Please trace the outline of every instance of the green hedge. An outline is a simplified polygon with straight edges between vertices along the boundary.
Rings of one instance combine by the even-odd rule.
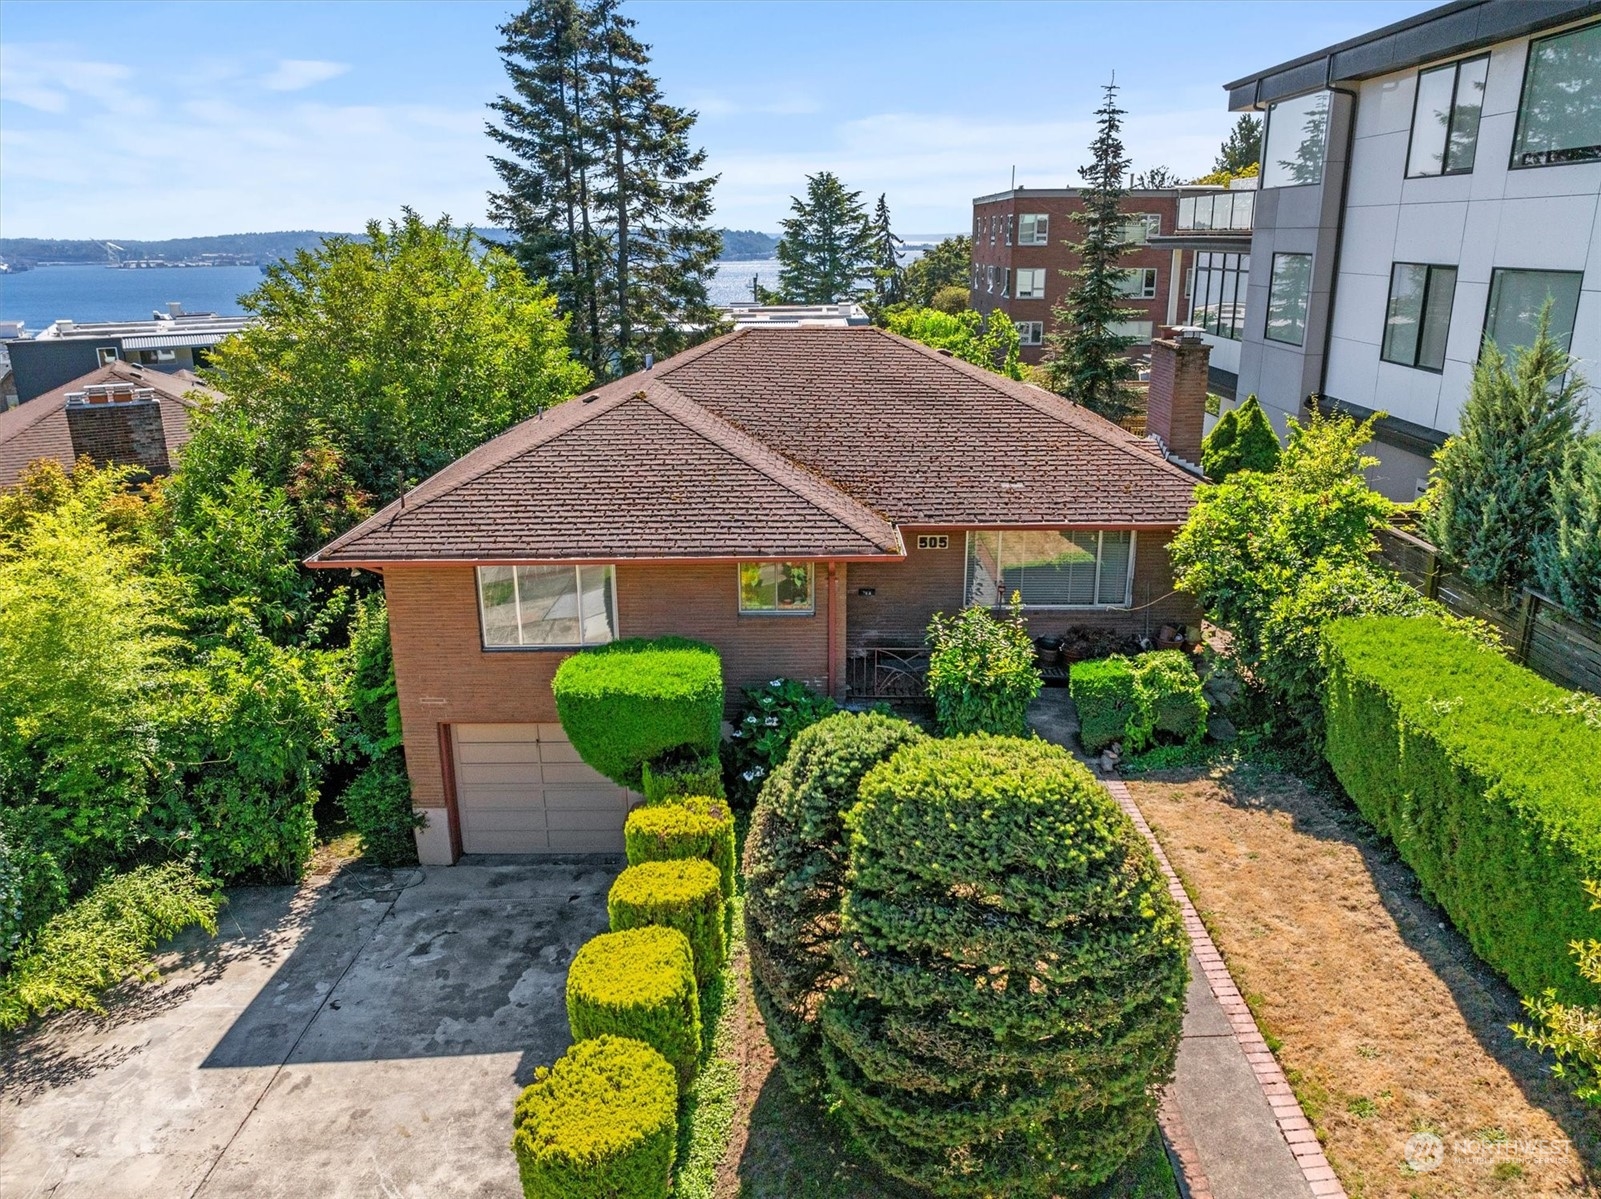
[[[940,1195],[1034,1197],[1081,1194],[1111,1176],[1155,1131],[1156,1090],[1173,1071],[1183,1018],[1189,940],[1148,844],[1109,794],[1068,752],[1039,740],[975,736],[911,744],[865,775],[850,813],[850,874],[836,961],[840,979],[823,1000],[820,1020],[828,1088],[845,1127],[882,1170]]]
[[[1328,675],[1324,687],[1327,760],[1362,814],[1387,837],[1480,956],[1527,996],[1551,988],[1571,1002],[1596,1002],[1598,990],[1580,976],[1568,944],[1597,934],[1582,882],[1601,877],[1601,719],[1593,702],[1557,687],[1471,639],[1427,618],[1379,617],[1332,621],[1325,634]]]
[[[660,1199],[667,1194],[676,1150],[678,1087],[674,1069],[660,1053],[639,1041],[611,1035],[577,1042],[551,1067],[541,1067],[515,1105],[513,1146],[526,1199]]]
[[[785,760],[766,781],[755,806],[745,844],[745,919],[753,992],[786,1080],[800,1093],[814,1093],[820,1081],[815,1021],[818,1001],[833,979],[832,950],[837,933],[847,865],[843,813],[856,803],[858,786],[866,772],[904,746],[924,740],[924,734],[909,722],[882,714],[841,712],[798,733]]]
[[[723,692],[720,658],[712,646],[670,636],[655,640],[629,639],[585,650],[564,660],[552,683],[560,723],[581,758],[599,773],[632,790],[641,790],[644,763],[678,749],[701,757],[715,755],[721,735]]]
[[[1119,655],[1072,665],[1068,686],[1080,720],[1080,740],[1087,752],[1096,753],[1114,742],[1121,742],[1126,753],[1135,753],[1155,743],[1158,733],[1167,741],[1197,741],[1204,735],[1208,710],[1198,675],[1183,651],[1167,650],[1143,654],[1132,659]]]
[[[630,813],[625,823],[625,847],[629,864],[697,858],[711,862],[719,871],[723,899],[731,899],[734,892],[735,856],[735,831],[732,813],[725,800],[703,796],[686,796],[664,804],[640,807]]]
[[[686,796],[708,796],[721,799],[725,797],[721,762],[716,754],[683,758],[667,757],[644,763],[642,770],[642,789],[647,803],[655,804]]]
[[[571,1034],[576,1042],[608,1034],[635,1039],[653,1047],[675,1067],[681,1090],[694,1082],[701,1045],[701,1017],[691,949],[687,938],[676,929],[652,926],[596,935],[579,950],[569,969],[566,984],[566,1004]]]
[[[608,915],[613,932],[653,925],[679,929],[689,940],[694,959],[697,984],[707,983],[722,966],[726,953],[725,910],[719,869],[707,860],[683,860],[648,862],[623,869],[608,893]]]

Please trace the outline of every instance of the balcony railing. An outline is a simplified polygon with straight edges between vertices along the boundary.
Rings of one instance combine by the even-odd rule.
[[[1255,190],[1241,190],[1237,191],[1222,191],[1182,196],[1179,201],[1177,227],[1180,232],[1249,232],[1253,229]]]

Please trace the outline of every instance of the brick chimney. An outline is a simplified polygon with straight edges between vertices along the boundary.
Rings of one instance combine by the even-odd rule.
[[[138,387],[131,383],[112,383],[88,386],[83,391],[68,393],[65,409],[74,457],[88,456],[99,466],[111,464],[139,467],[153,476],[170,473],[161,407],[153,389]]]
[[[1208,367],[1210,347],[1201,340],[1200,331],[1181,327],[1171,331],[1171,335],[1154,339],[1151,348],[1147,433],[1158,436],[1171,455],[1196,465],[1200,463],[1206,399],[1208,392]]]

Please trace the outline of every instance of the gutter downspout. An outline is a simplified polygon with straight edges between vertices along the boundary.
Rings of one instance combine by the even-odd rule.
[[[837,563],[831,560],[827,563],[828,597],[827,640],[827,684],[829,697],[837,699],[840,679],[839,664],[839,629],[842,599],[842,590]]]

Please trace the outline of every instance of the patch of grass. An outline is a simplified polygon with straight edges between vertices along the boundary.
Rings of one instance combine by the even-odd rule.
[[[1347,1101],[1346,1110],[1351,1114],[1362,1119],[1368,1119],[1378,1114],[1378,1106],[1374,1100],[1361,1096],[1354,1096]]]
[[[1522,1179],[1525,1173],[1523,1166],[1517,1162],[1509,1161],[1501,1161],[1496,1164],[1492,1171],[1492,1178],[1498,1182],[1508,1182]]]

